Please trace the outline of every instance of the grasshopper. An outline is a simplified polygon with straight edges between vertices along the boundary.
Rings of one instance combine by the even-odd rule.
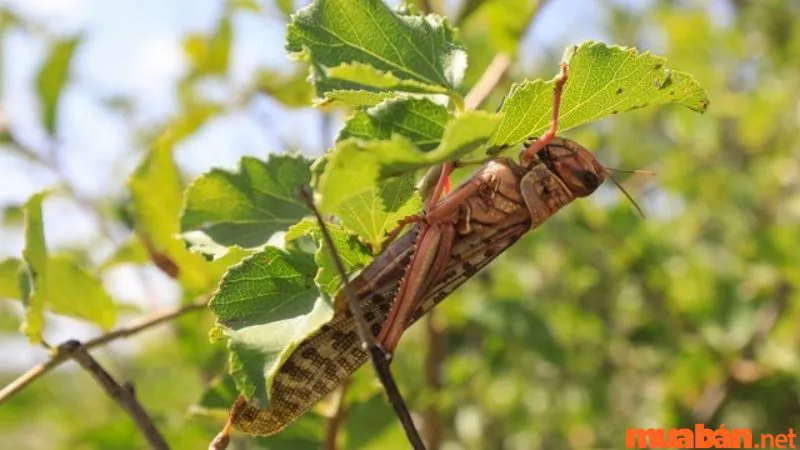
[[[573,141],[556,136],[560,95],[567,78],[567,65],[563,64],[555,85],[553,115],[550,128],[541,138],[525,144],[518,161],[503,157],[489,161],[468,180],[447,195],[443,194],[453,163],[446,163],[423,215],[414,216],[402,221],[399,225],[412,225],[411,230],[394,241],[368,266],[351,281],[364,314],[364,319],[379,342],[389,354],[394,351],[403,332],[453,291],[513,244],[525,233],[536,228],[574,199],[592,194],[610,175],[589,151]],[[269,408],[262,408],[254,400],[240,406],[232,413],[231,421],[236,428],[250,434],[269,435],[277,433],[332,391],[369,359],[359,339],[354,318],[348,308],[336,308],[333,319],[300,343],[278,370],[273,379]],[[336,305],[347,304],[341,292],[336,299]]]

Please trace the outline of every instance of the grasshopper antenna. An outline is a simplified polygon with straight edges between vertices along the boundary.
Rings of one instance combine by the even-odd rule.
[[[368,353],[373,366],[395,412],[399,419],[414,450],[425,450],[425,446],[421,437],[413,422],[410,413],[394,379],[389,366],[391,356],[384,351],[377,342],[364,318],[364,314],[354,289],[350,283],[340,256],[336,250],[326,224],[314,203],[312,195],[308,188],[304,187],[300,189],[300,195],[317,220],[325,243],[330,249],[331,258],[338,273],[341,278],[348,305],[357,325],[357,330],[365,349]]]
[[[646,170],[624,170],[607,167],[604,167],[607,176],[627,198],[635,208],[639,214],[645,220],[646,216],[642,209],[632,196],[629,193],[617,180],[611,173],[639,174],[655,176],[655,172]]]

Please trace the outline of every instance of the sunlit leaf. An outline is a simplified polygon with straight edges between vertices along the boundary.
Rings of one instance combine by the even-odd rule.
[[[229,339],[228,344],[230,351],[230,371],[240,391],[247,397],[255,395],[263,405],[267,404],[267,381],[283,360],[300,340],[315,330],[332,316],[332,306],[320,296],[313,280],[317,270],[311,255],[299,252],[288,252],[268,246],[264,251],[247,258],[229,270],[222,280],[209,305],[210,309],[217,315],[219,325]]]
[[[330,248],[325,244],[320,227],[315,220],[307,218],[290,228],[285,237],[287,242],[302,236],[311,236],[319,249],[315,253],[314,258],[318,271],[314,280],[321,292],[333,298],[341,286],[341,277],[332,259]],[[372,255],[358,240],[356,235],[347,231],[344,227],[328,222],[327,227],[337,252],[348,274],[366,266],[372,259]]]
[[[176,276],[189,292],[203,292],[211,288],[215,281],[206,263],[201,256],[188,251],[179,237],[179,216],[181,208],[183,186],[173,158],[170,136],[162,136],[148,153],[129,180],[129,185],[132,195],[132,215],[135,221],[136,230],[144,241],[152,260],[162,268],[170,266],[177,272],[170,275]]]
[[[287,50],[292,53],[301,54],[311,61],[316,71],[323,71],[347,63],[368,65],[381,72],[390,73],[396,79],[453,91],[460,82],[466,64],[464,51],[453,39],[452,31],[439,17],[405,16],[394,13],[381,0],[368,0],[357,2],[342,0],[319,0],[300,10],[294,15],[287,34]],[[325,93],[317,89],[320,95]]]
[[[238,245],[242,247],[256,247],[264,244],[275,232],[284,230],[309,213],[299,194],[299,188],[308,186],[311,180],[310,161],[300,156],[272,154],[266,162],[250,157],[241,159],[239,173],[234,173],[215,168],[195,180],[187,189],[181,219],[182,232],[202,231],[218,243],[224,245]]]
[[[51,48],[43,64],[40,68],[36,80],[36,85],[41,111],[41,121],[47,131],[51,136],[56,134],[58,108],[63,89],[68,81],[74,52],[81,41],[81,37],[77,36],[68,39],[57,41]]]
[[[25,221],[25,247],[23,254],[25,265],[17,265],[17,271],[25,269],[24,278],[17,278],[17,293],[22,299],[25,306],[25,322],[22,327],[22,331],[29,339],[31,343],[41,342],[44,323],[44,311],[48,310],[58,314],[74,317],[97,323],[101,328],[108,329],[116,322],[116,310],[112,300],[98,279],[80,266],[72,259],[63,255],[48,256],[44,234],[41,204],[48,193],[42,192],[32,196],[23,206]],[[8,267],[4,265],[3,275],[8,275]]]
[[[400,134],[411,140],[420,150],[429,151],[439,145],[450,115],[445,107],[426,99],[403,98],[386,101],[365,111],[359,111],[349,118],[340,132],[336,140],[343,140],[352,137],[356,137],[367,140],[373,139],[382,140],[389,139],[394,134]]]
[[[436,148],[428,152],[422,152],[407,139],[395,134],[391,140],[375,141],[363,141],[356,139],[350,139],[338,142],[325,169],[325,174],[321,180],[320,187],[323,208],[329,211],[337,209],[340,204],[346,201],[356,201],[358,197],[364,199],[379,198],[372,194],[377,189],[377,182],[391,177],[409,174],[416,170],[449,160],[454,160],[471,152],[485,144],[499,122],[499,116],[477,110],[460,115],[448,122],[441,141]],[[368,214],[370,209],[365,209],[363,213]],[[410,201],[411,197],[405,195],[405,199]]]
[[[646,53],[639,53],[634,49],[618,47],[609,47],[604,44],[589,41],[577,47],[569,60],[569,76],[563,92],[558,122],[560,131],[622,112],[651,105],[676,103],[701,112],[707,108],[709,102],[705,91],[694,78],[685,73],[666,69],[665,59]],[[495,149],[519,143],[530,137],[537,137],[548,128],[552,116],[553,96],[553,81],[546,82],[538,80],[514,84],[500,110],[504,118],[491,140],[491,146]]]
[[[211,36],[207,36],[198,34],[191,35],[184,40],[184,50],[191,60],[193,71],[196,75],[222,75],[226,73],[228,68],[232,37],[232,27],[230,17],[226,15],[221,18],[217,28]]]
[[[15,300],[21,300],[22,294],[20,290],[20,279],[23,261],[15,258],[9,258],[0,261],[0,299]]]

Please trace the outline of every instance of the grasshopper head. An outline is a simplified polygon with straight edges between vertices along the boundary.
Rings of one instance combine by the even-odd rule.
[[[593,193],[607,178],[607,173],[605,169],[590,152],[576,142],[555,136],[549,144],[538,153],[539,160],[558,176],[576,197],[584,197]]]

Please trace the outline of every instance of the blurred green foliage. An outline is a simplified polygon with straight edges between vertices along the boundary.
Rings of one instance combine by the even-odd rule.
[[[393,369],[410,405],[433,425],[422,432],[437,434],[446,448],[620,448],[626,427],[681,426],[700,423],[783,433],[800,419],[800,337],[794,324],[800,319],[800,162],[798,102],[800,98],[800,8],[795,1],[722,1],[730,14],[720,18],[709,5],[665,0],[635,11],[611,1],[601,2],[609,18],[604,28],[608,42],[635,45],[666,57],[671,65],[697,77],[713,102],[703,117],[675,107],[645,109],[567,132],[611,167],[652,169],[657,177],[632,176],[624,183],[650,216],[643,221],[613,186],[567,208],[520,242],[441,305],[429,321],[414,327],[402,341]],[[233,396],[231,389],[206,392],[227,370],[223,347],[207,344],[213,316],[204,310],[138,336],[134,353],[113,346],[95,353],[115,376],[135,384],[136,394],[174,448],[204,448],[223,423],[222,405]],[[145,444],[129,418],[86,375],[70,366],[46,376],[0,407],[0,431],[4,444],[17,449],[52,448],[143,448]],[[237,31],[231,14],[276,14],[278,10],[242,1],[232,2],[210,34],[187,36],[184,44],[193,69],[175,88],[182,107],[180,114],[160,126],[135,132],[147,137],[168,128],[175,143],[202,128],[206,120],[236,107],[202,98],[195,88],[206,78],[225,74]],[[472,64],[465,78],[467,89],[498,50],[516,54],[518,40],[536,9],[535,2],[469,1],[456,23]],[[355,377],[346,393],[347,420],[340,434],[341,448],[408,448],[369,367]],[[273,439],[236,436],[234,448],[316,448],[326,432],[322,406]],[[157,247],[177,230],[176,198],[183,183],[173,167],[174,175],[166,204],[138,205],[151,213],[144,232]],[[283,76],[286,87],[276,86],[275,77],[253,79],[239,90],[249,96],[271,95],[291,109],[309,97],[309,87],[291,73]],[[198,276],[183,281],[186,293],[207,290],[210,277],[220,273],[219,264],[204,264],[170,242],[162,250],[191,260]],[[47,80],[43,127],[54,135],[59,82],[40,75],[40,89]],[[493,110],[513,79],[550,77],[552,69],[528,75],[515,66],[488,102]],[[0,337],[18,336],[5,303],[0,303]],[[25,26],[26,18],[3,10],[3,27]],[[508,18],[496,4],[517,4],[525,14]],[[67,73],[62,57],[51,57],[45,66]],[[134,182],[148,189],[144,164]],[[160,221],[161,208],[170,209],[170,223]],[[0,372],[1,385],[19,374]],[[68,51],[58,41],[50,54]],[[285,12],[292,2],[277,2]],[[19,153],[12,145],[0,150]],[[542,67],[556,68],[555,59]]]

